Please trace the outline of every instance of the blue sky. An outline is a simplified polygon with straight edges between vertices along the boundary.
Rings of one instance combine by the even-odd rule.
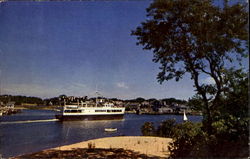
[[[149,7],[150,1],[121,1],[117,2],[111,1],[86,1],[84,2],[12,2],[0,3],[0,21],[1,25],[0,34],[0,72],[1,70],[0,82],[1,94],[36,96],[43,98],[54,97],[62,94],[78,96],[93,96],[96,89],[96,85],[101,94],[106,97],[113,97],[125,99],[129,99],[138,97],[151,98],[166,98],[173,97],[181,99],[187,99],[194,94],[193,82],[186,76],[179,82],[172,81],[166,82],[161,85],[157,82],[156,76],[159,71],[159,65],[152,62],[152,53],[148,51],[143,51],[141,46],[136,46],[136,37],[130,35],[131,31],[137,27],[140,23],[146,19],[146,13],[145,8]]]

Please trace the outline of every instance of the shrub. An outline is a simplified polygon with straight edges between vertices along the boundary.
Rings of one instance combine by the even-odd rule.
[[[248,146],[248,136],[249,132],[248,125],[249,120],[237,118],[231,115],[224,116],[218,119],[212,123],[213,133],[210,135],[206,132],[202,123],[185,122],[178,124],[173,120],[166,120],[162,122],[159,126],[156,131],[152,122],[147,122],[142,126],[141,131],[144,136],[154,136],[169,137],[173,139],[173,142],[169,146],[170,155],[169,157],[170,159],[175,158],[242,158],[247,157],[249,153]]]
[[[166,120],[162,122],[158,128],[156,134],[157,132],[157,136],[166,137],[172,137],[173,133],[173,129],[176,125],[176,121],[173,119],[168,119],[170,120]]]
[[[145,124],[141,127],[141,131],[143,135],[144,136],[155,136],[156,135],[155,128],[152,122],[148,122],[144,123]]]
[[[181,158],[192,157],[190,158],[197,157],[204,157],[208,155],[209,153],[209,149],[207,145],[207,134],[202,131],[202,125],[201,123],[183,122],[185,123],[177,124],[173,129],[173,136],[172,134],[173,141],[170,145],[169,148],[171,155],[170,153],[170,158]]]
[[[234,129],[234,124],[230,123],[226,120],[221,120],[213,123],[213,129],[214,131],[212,135],[208,135],[203,129],[202,123],[198,123],[186,122],[180,124],[176,124],[176,126],[172,129],[173,135],[172,134],[173,142],[169,145],[170,154],[170,158],[240,158],[247,157],[249,152],[248,147],[248,134],[240,132],[238,132],[238,129]],[[238,127],[247,127],[247,124]]]
[[[92,142],[88,143],[88,150],[94,150],[95,148],[95,143],[90,143]]]

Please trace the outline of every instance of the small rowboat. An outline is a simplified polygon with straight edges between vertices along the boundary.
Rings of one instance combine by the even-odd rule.
[[[112,132],[117,131],[117,128],[105,128],[104,130],[107,132]]]

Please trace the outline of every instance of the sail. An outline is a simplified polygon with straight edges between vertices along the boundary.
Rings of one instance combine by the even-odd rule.
[[[186,115],[185,110],[184,111],[183,120],[185,121],[189,120],[188,119]]]

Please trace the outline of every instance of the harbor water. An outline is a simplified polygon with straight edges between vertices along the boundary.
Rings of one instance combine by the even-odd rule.
[[[15,156],[23,154],[35,152],[51,148],[74,143],[98,138],[116,136],[138,136],[142,135],[140,129],[142,125],[146,122],[153,122],[155,126],[159,125],[161,121],[168,119],[174,119],[178,122],[182,122],[183,116],[181,115],[147,115],[125,114],[125,115],[123,120],[105,121],[72,121],[60,122],[56,120],[54,116],[56,112],[49,110],[22,110],[22,113],[16,114],[9,116],[0,116],[0,153],[4,159],[5,158]],[[202,120],[202,116],[188,116],[189,121],[197,122]],[[117,132],[105,132],[104,129],[107,128],[117,128]]]

